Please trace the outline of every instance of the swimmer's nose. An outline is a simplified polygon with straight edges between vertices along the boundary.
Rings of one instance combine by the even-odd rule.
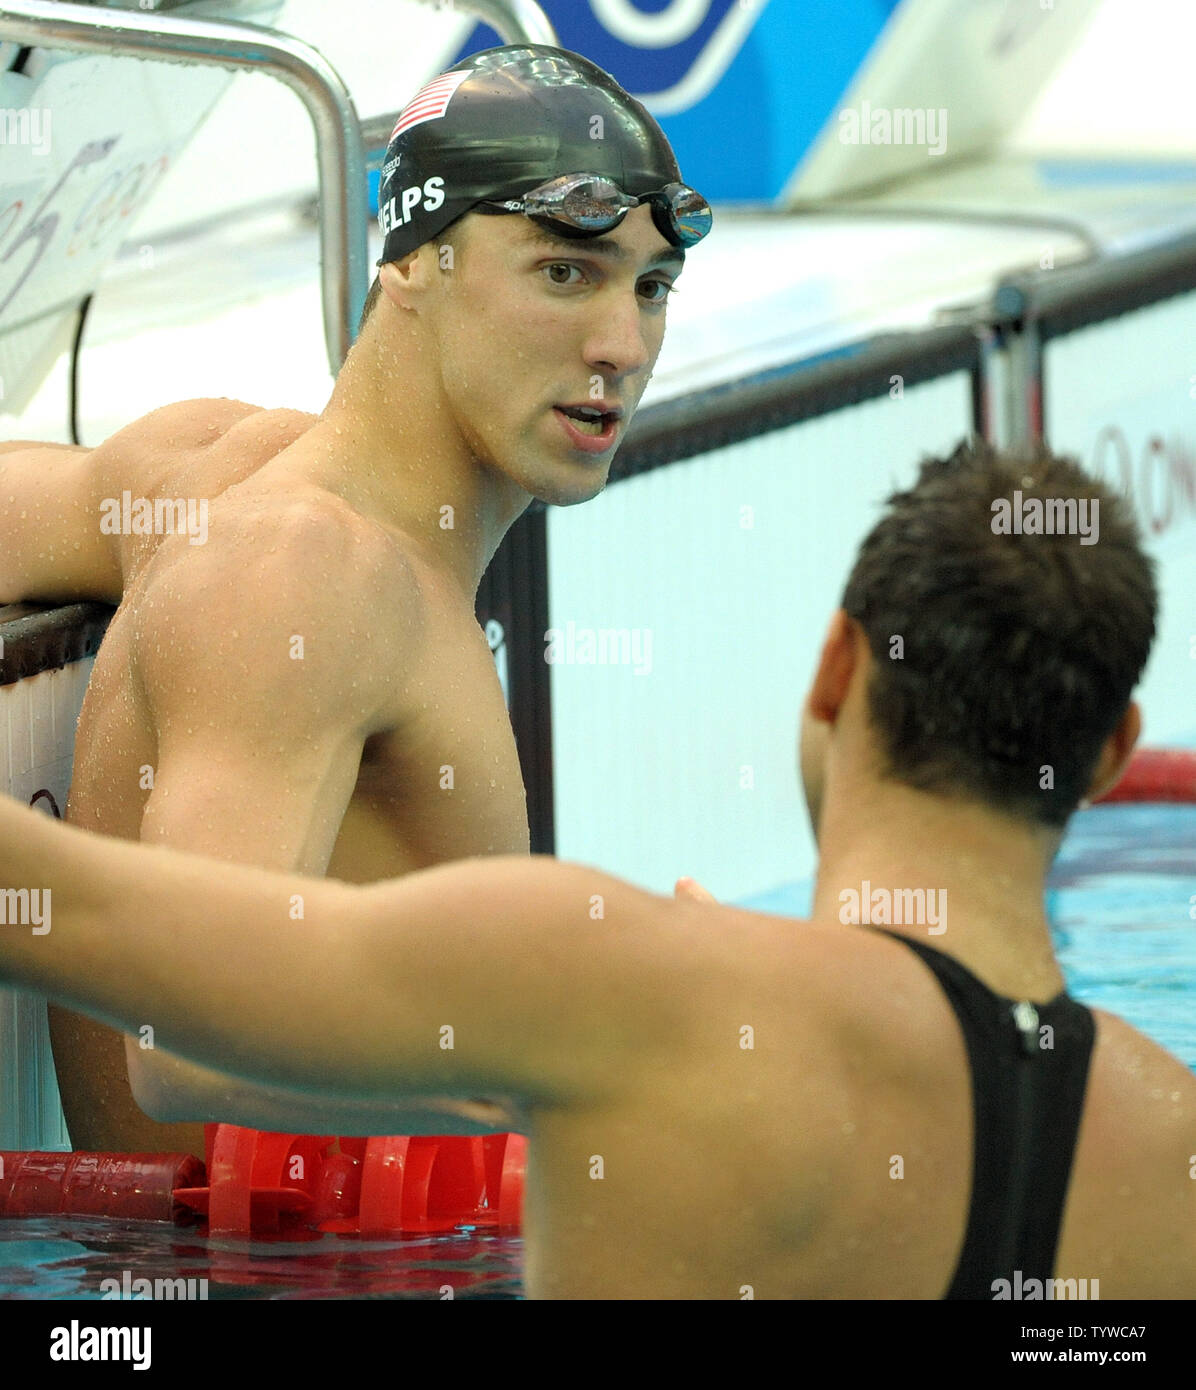
[[[586,360],[599,369],[603,367],[620,377],[642,371],[651,364],[654,354],[645,337],[642,313],[638,302],[631,300],[624,304],[621,299],[617,304],[607,303],[592,337]]]

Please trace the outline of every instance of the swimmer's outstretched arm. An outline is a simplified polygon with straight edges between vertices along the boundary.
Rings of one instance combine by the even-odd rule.
[[[101,533],[97,479],[99,471],[89,450],[72,446],[16,441],[0,446],[0,605],[24,601],[63,602],[91,599],[119,603],[123,586],[118,551],[113,537]]]
[[[95,447],[25,441],[0,441],[0,605],[24,601],[58,603],[89,599],[118,604],[123,596],[130,545],[143,554],[138,539],[122,538],[100,528],[104,516],[125,491],[138,498],[159,496],[161,479],[182,460],[195,460],[199,450],[232,423],[255,411],[243,403],[221,399],[169,403],[132,422]]]
[[[383,1122],[398,1098],[481,1097],[527,1109],[612,1095],[687,1026],[695,990],[710,987],[709,933],[693,926],[696,909],[653,897],[595,870],[535,855],[461,861],[368,887],[270,872],[86,834],[0,796],[0,888],[38,890],[48,931],[11,923],[0,925],[0,980],[38,990],[130,1032],[152,1027],[155,1044],[200,1063],[299,1092],[361,1102],[362,1122],[386,1133],[367,1113],[373,1100]]]

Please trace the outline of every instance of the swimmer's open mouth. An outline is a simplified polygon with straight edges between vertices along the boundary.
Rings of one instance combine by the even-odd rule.
[[[553,408],[572,420],[581,434],[597,438],[605,436],[615,428],[622,416],[622,410],[618,407],[603,408],[605,403],[589,405],[560,405]]]

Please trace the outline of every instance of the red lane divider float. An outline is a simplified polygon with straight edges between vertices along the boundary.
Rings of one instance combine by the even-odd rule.
[[[0,1152],[0,1217],[64,1215],[107,1216],[134,1220],[175,1221],[190,1219],[185,1207],[174,1198],[175,1191],[203,1181],[203,1164],[191,1154],[121,1154],[77,1152]]]
[[[1196,750],[1142,748],[1134,754],[1123,777],[1097,804],[1125,802],[1196,803]]]
[[[464,1225],[511,1230],[519,1227],[526,1165],[526,1138],[511,1134],[464,1138],[414,1137],[340,1138],[334,1151],[334,1137],[266,1133],[229,1125],[208,1125],[205,1130],[208,1184],[175,1190],[174,1200],[206,1221],[212,1234],[277,1234],[296,1227],[368,1237],[443,1233]]]
[[[519,1228],[526,1166],[526,1138],[512,1133],[460,1139],[426,1136],[359,1139],[268,1133],[231,1125],[205,1126],[206,1167],[190,1155],[51,1153],[0,1153],[0,1216],[101,1215],[140,1220],[205,1221],[211,1234],[253,1236],[312,1230],[373,1238],[444,1233],[463,1225],[513,1232]]]

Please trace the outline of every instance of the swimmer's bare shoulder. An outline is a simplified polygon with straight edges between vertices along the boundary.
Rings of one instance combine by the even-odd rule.
[[[409,550],[338,497],[309,485],[295,485],[287,495],[252,481],[220,498],[212,510],[207,544],[192,548],[185,537],[172,537],[148,565],[136,598],[135,642],[143,654],[164,623],[197,639],[203,622],[219,624],[202,632],[202,640],[243,664],[237,688],[251,689],[275,667],[274,636],[285,637],[288,674],[299,673],[302,684],[327,695],[352,683],[366,704],[393,690],[395,669],[417,661],[424,634],[424,587]]]
[[[1101,1298],[1171,1298],[1196,1296],[1196,1076],[1179,1060],[1118,1016],[1093,1008],[1096,1031],[1056,1261],[1057,1274],[1099,1279]],[[906,1104],[927,1115],[931,1107],[960,1090],[936,1124],[950,1125],[958,1121],[957,1105],[973,1102],[966,1066],[952,1061],[943,1028],[954,1035],[958,1029],[939,987],[909,959],[895,960],[883,939],[841,934],[818,972],[805,975],[804,1008],[819,1000],[833,1036],[851,1035],[873,1061],[883,1085],[871,1089],[869,1109],[891,1095],[895,1084],[885,1059],[901,1057],[902,1071],[919,1079],[905,1090]],[[841,961],[851,963],[851,976],[835,974]]]
[[[399,545],[338,498],[306,486],[283,500],[276,489],[250,483],[248,495],[226,496],[213,507],[207,544],[195,548],[178,536],[159,549],[118,615],[135,687],[158,746],[159,767],[142,826],[142,838],[182,843],[225,858],[322,874],[356,778],[366,738],[402,725],[409,677],[423,659],[425,605],[420,583]],[[212,821],[212,809],[242,800],[248,787],[258,809],[251,825]]]
[[[1097,1030],[1065,1224],[1061,1233],[1061,1256],[1074,1249],[1069,1265],[1100,1278],[1102,1298],[1196,1298],[1196,1077],[1180,1060],[1117,1016],[1094,1008]]]
[[[946,1044],[943,1028],[956,1031],[949,1005],[913,958],[895,957],[883,940],[811,922],[794,923],[708,905],[683,903],[655,907],[642,947],[666,959],[677,949],[650,950],[665,920],[709,924],[688,943],[687,1015],[672,1031],[684,1044],[661,1070],[682,1093],[701,1090],[720,1151],[727,1152],[743,1135],[758,1145],[762,1125],[775,1130],[769,1190],[781,1194],[775,1220],[861,1233],[853,1223],[879,1211],[879,1228],[910,1240],[959,1175],[967,1156],[948,1135],[967,1135],[959,1120],[973,1101],[961,1043]],[[1190,1298],[1196,1296],[1196,1077],[1181,1061],[1116,1015],[1095,1009],[1096,1035],[1056,1264],[1059,1276],[1099,1279],[1101,1298]],[[923,1125],[926,1168],[941,1167],[934,1183],[915,1204],[908,1231],[898,1222],[885,1163],[895,1130],[908,1135],[913,1123]],[[950,1249],[933,1260],[928,1282],[949,1271]],[[751,1086],[733,1069],[751,1049]],[[744,1102],[776,1097],[773,1116]],[[711,1021],[723,1032],[720,1040],[701,1040]],[[829,1196],[820,1174],[838,1174]],[[966,1191],[960,1191],[956,1221],[966,1209]],[[840,1192],[850,1193],[850,1211],[838,1206]],[[949,1223],[948,1200],[937,1224]],[[769,1073],[772,1055],[784,1060]],[[902,1186],[916,1187],[912,1172]]]
[[[294,410],[270,410],[227,398],[202,398],[168,404],[146,414],[92,448],[16,440],[0,445],[0,604],[25,601],[66,602],[90,599],[117,604],[140,565],[156,549],[155,538],[110,536],[100,530],[101,503],[126,491],[138,498],[174,493],[211,498],[250,475],[310,428],[316,417]]]

